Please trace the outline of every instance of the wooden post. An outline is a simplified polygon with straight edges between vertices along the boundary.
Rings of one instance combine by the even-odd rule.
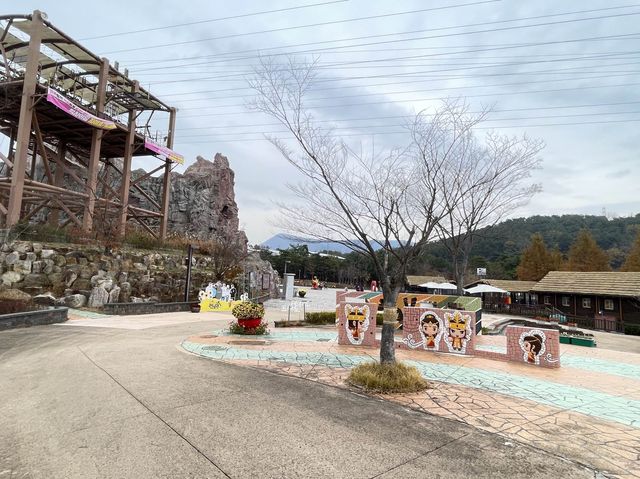
[[[64,167],[66,144],[61,140],[58,145],[58,156],[56,160],[56,166],[54,180],[54,186],[62,188],[64,181]],[[58,209],[51,209],[49,215],[48,221],[50,225],[54,226],[58,226],[59,222],[59,213]]]
[[[93,219],[95,206],[95,202],[97,195],[97,178],[100,159],[101,144],[104,131],[98,128],[94,128],[92,134],[92,138],[90,155],[87,174],[86,192],[88,196],[87,202],[85,206],[82,221],[82,230],[87,233],[91,231],[93,227]],[[99,78],[97,89],[96,110],[99,116],[103,113],[104,109],[106,92],[106,87],[108,79],[109,61],[103,57],[100,65]]]
[[[122,237],[126,234],[126,226],[128,211],[128,205],[131,176],[131,168],[134,145],[136,126],[136,110],[129,111],[128,130],[123,161],[122,180],[120,193],[121,197],[121,207],[119,217],[118,234]],[[133,92],[137,91],[139,88],[138,82],[134,81]]]
[[[169,216],[170,186],[170,182],[171,160],[167,159],[166,158],[164,171],[162,197],[162,206],[161,211],[162,215],[160,229],[160,237],[163,241],[166,238]],[[167,139],[167,148],[173,148],[175,127],[176,113],[175,108],[171,108],[170,112],[169,129]]]
[[[12,227],[19,221],[23,198],[25,174],[31,131],[33,100],[37,82],[38,66],[43,26],[41,11],[35,10],[31,18],[32,25],[27,56],[18,126],[16,154],[11,177],[11,186],[6,218],[6,227]]]

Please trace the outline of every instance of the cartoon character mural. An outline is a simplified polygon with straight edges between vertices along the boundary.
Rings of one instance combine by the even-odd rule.
[[[544,332],[540,330],[531,330],[521,333],[519,340],[519,345],[523,352],[523,360],[528,363],[538,365],[540,364],[540,358],[544,355],[546,348],[546,338]]]
[[[366,332],[369,326],[370,322],[369,318],[370,312],[368,305],[360,306],[354,306],[346,304],[345,307],[345,314],[346,318],[345,327],[348,339],[351,344],[358,345],[362,344]]]
[[[445,318],[447,326],[447,333],[445,336],[445,341],[448,347],[449,352],[457,352],[465,354],[468,342],[470,341],[472,335],[471,326],[472,321],[470,316],[459,311],[445,313]]]
[[[433,312],[427,312],[420,318],[419,332],[423,342],[424,349],[429,350],[439,350],[440,341],[443,333],[442,320]]]

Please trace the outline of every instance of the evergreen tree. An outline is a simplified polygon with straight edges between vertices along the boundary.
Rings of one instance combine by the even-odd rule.
[[[570,271],[608,271],[611,269],[609,263],[609,258],[606,252],[599,247],[588,230],[582,229],[578,235],[575,241],[570,247],[566,269]]]
[[[640,230],[637,235],[634,243],[624,263],[621,268],[621,271],[634,272],[640,272]]]
[[[531,244],[523,251],[520,262],[517,268],[517,276],[519,280],[538,281],[544,277],[548,272],[554,269],[558,269],[561,258],[559,251],[549,252],[544,243],[543,237],[539,234],[534,234],[531,238]]]

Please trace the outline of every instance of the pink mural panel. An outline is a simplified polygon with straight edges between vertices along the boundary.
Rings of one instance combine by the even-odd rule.
[[[342,345],[369,346],[375,346],[376,318],[376,310],[369,305],[364,303],[355,303],[341,302],[338,306],[339,330],[338,343]]]
[[[559,331],[554,329],[535,328],[522,326],[508,326],[506,330],[507,342],[507,356],[509,361],[522,362],[528,364],[544,367],[555,368],[560,367],[560,352]]]
[[[475,326],[475,312],[446,309],[411,307],[404,307],[403,312],[403,343],[409,349],[445,352],[457,354],[470,355],[474,353],[475,336],[474,332]]]

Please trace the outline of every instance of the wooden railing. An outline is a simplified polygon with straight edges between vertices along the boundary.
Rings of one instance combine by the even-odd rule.
[[[485,304],[482,309],[488,313],[493,313],[504,314],[528,317],[534,319],[539,318],[550,319],[557,322],[562,325],[573,323],[579,328],[624,333],[624,324],[618,319],[611,316],[604,316],[588,317],[571,315],[563,312],[550,305],[531,305],[513,304],[509,305],[501,304]]]

